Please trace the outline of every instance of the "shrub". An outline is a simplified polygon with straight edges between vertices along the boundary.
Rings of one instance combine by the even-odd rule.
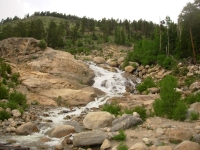
[[[43,39],[39,41],[38,46],[42,49],[44,49],[48,46],[47,45],[44,39]]]
[[[23,106],[25,104],[26,104],[27,101],[26,96],[19,92],[13,91],[15,92],[11,93],[10,94],[9,100],[15,102],[20,105]]]
[[[196,102],[200,102],[200,93],[195,93],[197,94],[192,94],[184,98],[183,101],[187,103],[187,104],[191,104]]]
[[[126,139],[126,135],[124,131],[125,130],[119,130],[119,134],[114,136],[113,138],[114,140],[123,141]]]
[[[144,83],[139,84],[136,88],[140,93],[147,90],[147,88],[156,87],[156,85],[151,77],[147,77],[143,82]]]
[[[16,102],[10,101],[6,103],[6,107],[12,109],[10,110],[17,109],[18,108],[18,104]]]
[[[199,113],[198,113],[194,111],[192,111],[190,115],[190,121],[197,120],[199,119]]]
[[[13,73],[11,76],[11,81],[16,83],[17,85],[19,83],[18,78],[19,80],[20,74],[18,73]]]
[[[146,119],[146,109],[145,109],[143,105],[143,107],[141,106],[137,106],[133,108],[133,112],[137,112],[139,114],[141,119],[144,120]]]
[[[12,72],[10,65],[7,65],[6,70],[8,74],[11,74]]]
[[[179,101],[177,104],[176,108],[174,110],[173,115],[173,119],[176,120],[184,121],[186,118],[187,108],[186,104],[182,101]]]
[[[117,146],[117,150],[128,150],[128,146],[126,144],[122,143],[121,143]]]
[[[161,116],[162,117],[165,113],[163,111],[164,108],[163,107],[164,105],[162,100],[160,99],[156,99],[153,104],[154,112],[156,116]]]
[[[115,102],[113,102],[109,104],[108,103],[104,104],[102,108],[102,111],[106,111],[110,113],[115,115],[115,116],[119,115],[121,107],[120,109],[120,106]]]
[[[177,79],[171,75],[169,75],[162,79],[159,85],[160,85],[161,92],[160,93],[160,99],[157,99],[154,103],[153,105],[155,113],[157,116],[161,116],[166,115],[168,119],[169,118],[173,118],[173,113],[177,105],[177,104],[181,97],[181,94],[175,90],[175,89],[177,85]]]
[[[5,109],[6,107],[6,103],[0,101],[0,107]]]
[[[11,118],[11,114],[10,114],[4,110],[0,111],[0,120],[2,120],[3,122],[3,120]]]
[[[1,82],[0,85],[0,99],[7,99],[9,95],[9,89],[7,89]]]

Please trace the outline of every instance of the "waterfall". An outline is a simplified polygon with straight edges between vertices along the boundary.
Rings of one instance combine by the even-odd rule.
[[[91,108],[97,108],[101,105],[105,104],[108,99],[114,96],[121,96],[126,92],[126,88],[127,84],[131,85],[131,86],[135,87],[135,85],[132,81],[128,79],[123,76],[123,72],[116,68],[116,72],[112,72],[102,68],[95,64],[91,62],[88,62],[89,67],[94,71],[95,75],[93,87],[97,88],[105,92],[106,94],[105,96],[97,98],[93,101],[87,104],[86,106],[78,108],[78,107],[73,108],[73,110],[63,107],[59,107],[55,109],[53,109],[47,112],[50,115],[46,117],[40,116],[42,120],[50,120],[52,121],[51,125],[45,126],[46,122],[41,122],[41,123],[40,132],[38,133],[34,133],[30,135],[26,136],[20,136],[16,135],[14,136],[0,137],[1,142],[2,141],[6,139],[13,139],[17,141],[20,145],[29,147],[32,149],[38,149],[34,147],[37,145],[40,138],[42,137],[46,137],[50,138],[44,134],[53,128],[53,127],[57,125],[63,124],[68,120],[64,119],[67,116],[79,116],[83,111],[88,110]],[[48,147],[51,147],[56,145],[60,143],[62,139],[55,138],[51,138],[52,141],[44,143],[44,145],[48,145]],[[67,112],[65,113],[59,113],[61,112]]]

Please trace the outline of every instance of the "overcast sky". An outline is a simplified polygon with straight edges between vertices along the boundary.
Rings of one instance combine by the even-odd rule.
[[[184,6],[189,2],[194,2],[194,0],[0,0],[0,20],[9,17],[14,17],[15,15],[22,18],[27,14],[32,14],[36,11],[51,11],[51,12],[55,11],[59,13],[65,13],[66,15],[71,14],[80,17],[87,16],[85,17],[93,18],[99,20],[105,17],[107,19],[111,18],[118,19],[138,20],[142,18],[148,21],[153,21],[154,23],[158,23],[159,19],[165,19],[166,16],[170,16],[172,21],[177,22],[177,18],[181,11]]]

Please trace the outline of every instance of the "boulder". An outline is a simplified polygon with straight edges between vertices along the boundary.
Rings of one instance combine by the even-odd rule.
[[[74,127],[70,125],[61,125],[57,126],[53,129],[49,135],[51,136],[49,137],[54,137],[59,138],[63,137],[72,133],[75,133],[76,132]]]
[[[102,64],[106,62],[106,60],[102,57],[94,57],[93,61],[98,64]]]
[[[190,131],[183,128],[179,128],[177,129],[173,129],[169,131],[169,140],[172,141],[181,142],[186,140],[190,140],[192,136],[192,133]]]
[[[193,141],[199,144],[200,144],[200,134],[198,134],[194,136]]]
[[[158,146],[156,150],[172,150],[174,149],[170,146]]]
[[[200,113],[200,102],[196,102],[190,105],[190,109],[194,110],[195,112]]]
[[[111,131],[113,132],[115,131],[127,129],[134,126],[139,124],[143,122],[141,118],[135,117],[133,115],[127,114],[125,114],[120,117],[114,120],[112,123]]]
[[[160,92],[160,89],[156,87],[150,87],[152,88],[148,88],[148,90],[151,94],[155,94]]]
[[[14,118],[15,116],[16,118],[21,116],[21,112],[19,110],[15,109],[11,111]]]
[[[125,69],[126,72],[131,73],[132,73],[135,68],[132,66],[126,66]]]
[[[65,89],[50,89],[48,90],[44,90],[39,93],[41,95],[47,97],[51,99],[58,100],[58,97],[60,97],[58,104],[59,103],[60,103],[67,106],[74,106],[85,105],[90,102],[95,100],[96,96],[95,92],[88,92],[85,90],[81,90]]]
[[[200,83],[199,82],[196,82],[192,83],[189,87],[190,90],[192,91],[200,89]]]
[[[111,146],[111,142],[107,139],[105,139],[102,144],[100,148],[100,150],[104,150],[110,148]]]
[[[130,147],[129,150],[148,150],[148,148],[144,143],[140,142],[139,142],[135,144]]]
[[[73,144],[75,147],[78,146],[83,146],[98,145],[102,144],[104,140],[108,138],[108,135],[105,133],[99,130],[96,130],[92,131],[82,132],[74,135],[73,140]]]
[[[83,120],[83,124],[86,128],[91,129],[96,129],[101,128],[108,127],[112,125],[112,121],[114,120],[114,116],[107,112],[101,111],[103,112],[92,112],[88,113],[84,119]]]
[[[35,124],[31,122],[26,122],[28,123],[25,123],[20,126],[16,129],[16,133],[19,135],[28,135],[34,132],[38,132],[39,130]]]
[[[200,150],[200,145],[197,143],[189,141],[184,141],[182,142],[173,149],[175,150]]]

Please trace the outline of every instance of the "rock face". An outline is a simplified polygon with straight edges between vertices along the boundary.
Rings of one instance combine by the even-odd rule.
[[[91,129],[95,129],[107,127],[111,126],[112,122],[114,119],[113,115],[109,114],[111,113],[105,112],[89,112],[91,113],[87,114],[83,121],[83,124],[86,128]]]
[[[28,122],[23,124],[17,128],[16,133],[19,135],[28,135],[34,132],[38,132],[39,130],[35,124],[31,122]]]
[[[73,140],[73,145],[76,146],[84,146],[97,145],[102,144],[104,140],[108,138],[108,135],[105,133],[99,130],[95,130],[95,131],[82,132],[74,135]]]
[[[60,138],[63,137],[72,133],[75,133],[76,132],[74,127],[69,125],[62,125],[55,127],[50,134],[51,138],[52,137]]]
[[[73,58],[75,57],[69,53],[57,50],[54,50],[50,48],[46,48],[45,50],[40,49],[37,45],[39,41],[35,39],[31,38],[11,38],[0,41],[0,56],[6,59],[10,63],[13,70],[20,73],[20,79],[23,87],[19,88],[19,91],[27,95],[28,103],[31,103],[31,99],[37,101],[41,104],[48,105],[58,105],[57,98],[62,97],[62,105],[79,105],[86,104],[90,101],[94,100],[96,93],[92,92],[82,91],[81,89],[87,87],[85,86],[93,84],[94,72],[85,64]],[[73,96],[77,94],[81,95],[77,99]],[[57,92],[61,90],[63,92]],[[72,95],[68,94],[72,92]]]
[[[119,118],[114,120],[112,123],[111,131],[113,132],[116,131],[123,129],[121,130],[127,129],[135,125],[139,124],[143,122],[141,118],[135,117],[133,115],[123,114],[125,115],[121,115],[123,116]]]

